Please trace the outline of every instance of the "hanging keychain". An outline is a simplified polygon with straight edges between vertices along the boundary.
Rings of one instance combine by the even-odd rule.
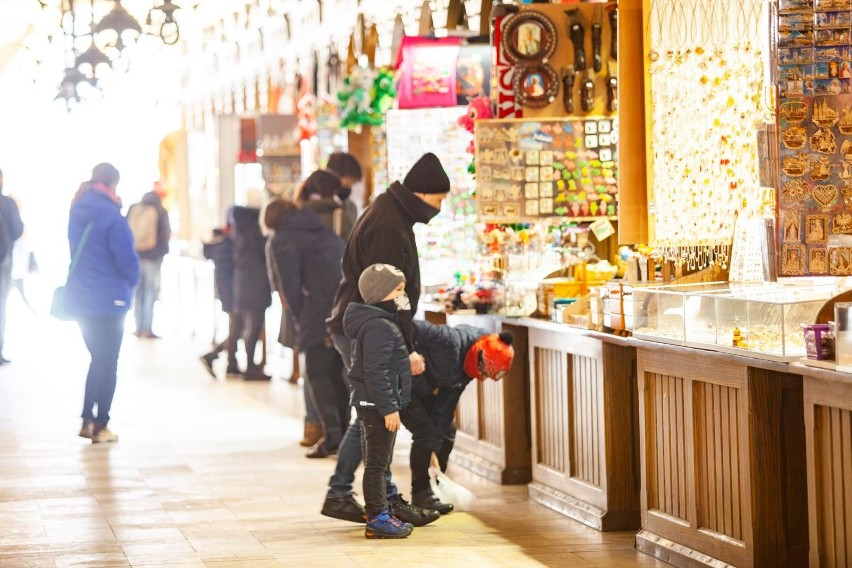
[[[566,114],[571,116],[574,112],[574,103],[573,99],[574,95],[573,90],[576,78],[574,67],[573,65],[569,65],[563,72],[562,80],[563,88],[562,98]]]
[[[585,39],[585,30],[578,10],[576,8],[571,10],[565,11],[565,15],[569,18],[569,33],[571,41],[573,45],[574,53],[574,67],[577,72],[585,70],[587,66],[586,64]]]

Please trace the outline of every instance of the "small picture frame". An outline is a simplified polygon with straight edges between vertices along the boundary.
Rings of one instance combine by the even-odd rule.
[[[516,98],[522,106],[533,108],[542,108],[555,101],[559,86],[559,79],[554,69],[544,63],[525,67],[516,68],[513,75],[514,79],[514,90]]]
[[[528,216],[535,216],[539,215],[539,204],[538,200],[532,199],[534,200],[527,200],[525,203],[525,214]]]
[[[524,195],[526,199],[537,199],[539,196],[539,183],[526,183],[524,189]]]
[[[554,176],[554,170],[552,166],[541,166],[539,174],[539,180],[544,182],[548,181],[552,181]]]
[[[511,18],[503,29],[502,45],[507,58],[513,63],[524,65],[545,62],[552,56],[556,48],[557,30],[552,20],[542,12],[530,11],[519,13]]]
[[[539,188],[538,195],[543,198],[550,198],[554,196],[553,187],[553,182],[543,182],[539,184]]]
[[[818,248],[808,248],[808,274],[828,274],[829,270],[827,249],[820,247]]]
[[[539,182],[539,168],[536,166],[526,167],[525,176],[525,181],[530,182]]]
[[[809,244],[822,244],[827,243],[828,235],[828,215],[806,215],[805,230],[805,242]]]
[[[539,200],[539,210],[540,214],[544,215],[553,214],[553,199],[547,198],[543,198]]]
[[[541,166],[548,166],[553,164],[553,152],[549,150],[545,151],[540,151],[539,158],[539,162]]]
[[[539,165],[540,159],[540,154],[538,150],[535,150],[526,152],[525,161],[526,165],[530,166]]]

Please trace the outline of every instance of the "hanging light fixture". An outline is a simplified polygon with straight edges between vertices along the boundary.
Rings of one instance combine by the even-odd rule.
[[[162,5],[153,7],[149,12],[146,21],[146,25],[152,25],[152,11],[160,11],[165,15],[159,29],[158,35],[166,45],[174,45],[179,40],[180,34],[179,26],[173,16],[174,12],[181,7],[172,2],[172,0],[163,0]]]
[[[125,37],[132,37],[132,41],[136,41],[142,33],[141,25],[138,22],[123,6],[120,0],[113,0],[114,4],[112,10],[103,17],[94,27],[94,33],[101,37],[106,33],[107,37],[116,36],[114,42],[105,44],[109,48],[117,49],[120,57],[122,51],[128,46],[125,42]]]
[[[94,0],[90,0],[90,30],[91,42],[88,48],[83,52],[77,55],[75,61],[75,67],[81,72],[94,84],[97,82],[97,77],[98,67],[105,65],[111,68],[111,59],[96,46],[94,35],[95,31],[94,14]]]

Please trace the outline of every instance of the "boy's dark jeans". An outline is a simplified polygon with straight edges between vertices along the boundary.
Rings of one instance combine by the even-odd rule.
[[[390,432],[385,426],[385,420],[375,409],[356,407],[356,411],[363,427],[366,444],[365,459],[365,468],[363,478],[363,489],[365,504],[365,510],[369,518],[388,509],[385,482],[390,468],[395,440],[397,432]]]

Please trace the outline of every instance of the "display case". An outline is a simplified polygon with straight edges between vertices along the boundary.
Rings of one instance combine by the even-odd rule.
[[[687,298],[702,293],[727,291],[729,284],[722,282],[641,287],[636,286],[632,287],[633,307],[634,337],[666,343],[681,345],[685,344],[687,323],[690,320],[695,320],[699,313],[706,313],[707,306],[702,304],[701,300],[686,302]],[[711,343],[715,344],[715,334]]]
[[[835,286],[797,286],[777,284],[753,284],[741,285],[721,283],[634,288],[634,336],[639,338],[782,361],[796,360],[806,355],[806,345],[800,324],[813,322],[821,307],[839,291]]]
[[[805,338],[801,328],[802,323],[813,323],[821,307],[839,291],[834,286],[807,287],[788,286],[760,286],[740,289],[732,289],[725,293],[707,295],[703,299],[706,306],[715,303],[715,345],[719,350],[738,353],[746,350],[750,356],[787,361],[795,360],[806,356]],[[695,333],[691,338],[688,331],[686,343],[694,343],[703,348],[711,334],[706,332],[702,337]],[[695,326],[688,324],[687,328],[709,328],[707,320],[696,320]]]

